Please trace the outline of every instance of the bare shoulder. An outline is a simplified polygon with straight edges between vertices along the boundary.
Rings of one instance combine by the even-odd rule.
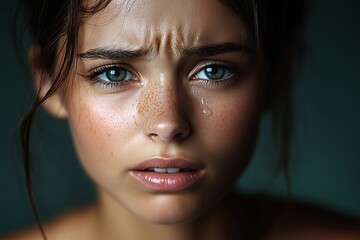
[[[298,202],[293,201],[289,203],[283,200],[279,200],[266,198],[253,197],[245,200],[247,205],[252,209],[253,213],[257,214],[254,220],[257,224],[259,221],[264,233],[261,239],[277,240],[286,239],[313,239],[344,240],[360,240],[360,219],[353,217],[344,215],[324,208],[320,206],[316,206],[311,204]]]
[[[47,238],[53,240],[85,239],[92,239],[92,235],[90,229],[95,229],[92,227],[95,223],[94,212],[94,208],[91,206],[85,208],[70,212],[62,215],[48,222],[44,223],[44,228]],[[43,238],[38,227],[32,227],[8,235],[6,236],[0,237],[0,240],[43,240]]]

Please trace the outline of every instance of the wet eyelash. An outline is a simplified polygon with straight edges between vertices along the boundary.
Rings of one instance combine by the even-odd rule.
[[[197,71],[193,74],[192,75],[191,79],[196,80],[202,81],[203,82],[207,85],[225,85],[230,84],[241,79],[244,74],[243,70],[240,68],[232,64],[228,64],[223,62],[209,62],[205,64],[200,66]],[[225,78],[219,79],[212,79],[214,80],[197,78],[195,76],[208,67],[214,67],[223,68],[233,73],[229,76]]]
[[[109,64],[111,65],[103,65],[89,71],[89,72],[85,77],[89,79],[91,83],[107,90],[116,89],[121,86],[126,86],[124,85],[130,84],[130,80],[121,81],[117,82],[105,81],[99,78],[99,76],[109,70],[116,68],[121,68],[127,71],[133,75],[135,75],[125,67],[121,65],[113,64]]]

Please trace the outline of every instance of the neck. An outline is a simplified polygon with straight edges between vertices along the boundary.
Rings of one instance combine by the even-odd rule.
[[[231,202],[231,197],[227,197],[219,201],[218,205],[204,215],[193,221],[179,224],[172,224],[166,225],[149,223],[135,216],[110,196],[103,192],[99,192],[99,200],[96,212],[97,216],[98,239],[108,240],[109,239],[164,239],[181,240],[185,239],[189,240],[193,239],[199,240],[204,239],[208,240],[229,239],[238,239],[239,234],[238,225],[240,217],[234,209],[235,205]]]

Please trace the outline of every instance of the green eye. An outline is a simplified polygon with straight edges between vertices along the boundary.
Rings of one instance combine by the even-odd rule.
[[[226,67],[214,65],[210,65],[212,66],[207,66],[202,69],[195,75],[196,79],[213,80],[219,80],[224,79],[229,77],[234,74],[233,73],[231,70]]]
[[[105,70],[100,74],[97,77],[106,82],[120,82],[134,79],[134,75],[132,73],[125,69],[120,67],[112,67],[110,68]]]

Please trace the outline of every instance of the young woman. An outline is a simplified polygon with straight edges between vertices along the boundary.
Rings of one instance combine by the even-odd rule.
[[[298,39],[296,34],[301,22],[302,2],[272,1],[191,0],[69,1],[29,1],[34,42],[29,53],[39,97],[22,124],[24,154],[27,179],[31,184],[29,149],[29,140],[32,120],[38,107],[43,106],[52,116],[68,120],[80,162],[98,188],[98,201],[92,206],[60,217],[35,229],[31,229],[5,238],[15,239],[185,239],[358,239],[360,234],[347,223],[333,225],[338,219],[327,215],[307,214],[308,209],[292,210],[274,202],[239,197],[232,190],[235,182],[245,169],[255,147],[259,120],[264,111],[271,110],[283,117],[281,123],[288,129],[287,102],[291,60]],[[303,220],[312,217],[311,224]]]

